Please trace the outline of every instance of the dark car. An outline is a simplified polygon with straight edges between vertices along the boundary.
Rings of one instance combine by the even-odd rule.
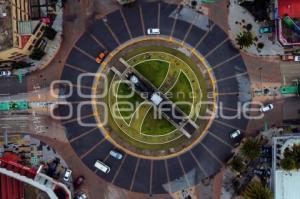
[[[271,157],[272,155],[272,147],[262,147],[261,150],[262,156],[265,157]]]
[[[74,182],[74,187],[75,189],[79,188],[80,185],[83,184],[83,183],[85,179],[85,177],[83,176],[78,176]]]
[[[271,176],[271,170],[269,169],[265,169],[264,174],[264,176],[269,177]]]
[[[254,174],[259,176],[263,176],[264,170],[262,169],[254,169],[253,172]]]
[[[254,169],[253,172],[254,174],[260,177],[270,177],[271,175],[271,170],[269,169]]]
[[[260,157],[259,161],[261,162],[259,163],[271,163],[272,162],[272,158],[270,157]]]

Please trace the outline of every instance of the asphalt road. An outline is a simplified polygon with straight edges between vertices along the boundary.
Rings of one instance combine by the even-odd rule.
[[[26,93],[27,91],[26,83],[26,79],[24,77],[22,83],[20,83],[18,77],[16,76],[12,76],[10,77],[0,77],[0,95],[12,95],[20,93]]]

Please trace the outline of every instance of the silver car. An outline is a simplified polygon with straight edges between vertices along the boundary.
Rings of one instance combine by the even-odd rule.
[[[147,34],[150,35],[159,35],[160,33],[160,29],[156,28],[151,28],[147,29]]]
[[[6,70],[2,70],[1,72],[0,70],[0,77],[7,77],[11,76],[11,71]]]
[[[240,136],[241,135],[241,131],[239,130],[237,130],[230,133],[230,138],[234,139]]]
[[[270,111],[274,108],[273,104],[268,104],[266,105],[265,105],[262,107],[260,109],[261,112],[266,112]]]
[[[65,182],[68,182],[70,180],[72,172],[70,169],[67,169],[64,175],[64,178],[63,178]]]
[[[121,160],[123,157],[124,156],[120,153],[114,150],[111,150],[109,154],[113,157],[119,160]]]

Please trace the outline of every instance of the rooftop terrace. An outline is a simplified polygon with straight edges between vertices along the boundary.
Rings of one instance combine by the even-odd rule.
[[[12,30],[11,11],[11,7],[8,0],[3,3],[0,3],[0,51],[10,48],[13,46],[13,39]]]

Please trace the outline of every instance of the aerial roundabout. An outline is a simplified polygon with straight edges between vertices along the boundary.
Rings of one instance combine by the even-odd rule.
[[[241,95],[250,91],[250,81],[245,64],[238,50],[233,47],[226,34],[218,25],[209,20],[210,27],[204,28],[180,19],[177,12],[179,6],[162,2],[143,3],[117,10],[107,15],[104,20],[96,20],[77,41],[69,55],[61,76],[64,83],[69,81],[65,100],[69,106],[59,105],[59,112],[61,116],[67,115],[71,106],[73,113],[70,118],[60,120],[65,127],[67,137],[73,149],[84,164],[98,176],[108,182],[130,191],[152,194],[164,194],[195,185],[217,173],[232,155],[233,146],[241,140],[230,139],[229,133],[237,129],[243,132],[247,129],[247,118],[229,119],[217,117],[220,108],[218,104],[222,103],[222,111],[229,115],[235,115],[238,111],[235,104],[248,102],[252,99]],[[93,165],[98,159],[110,167],[110,172],[106,174],[96,169]],[[123,154],[123,158],[118,160],[109,155],[112,149]],[[148,28],[159,28],[160,35],[147,35]],[[171,112],[158,105],[163,102],[170,102]],[[172,117],[168,114],[173,111],[179,113],[183,118]],[[140,82],[133,86],[137,78]],[[141,92],[144,88],[148,92]]]

